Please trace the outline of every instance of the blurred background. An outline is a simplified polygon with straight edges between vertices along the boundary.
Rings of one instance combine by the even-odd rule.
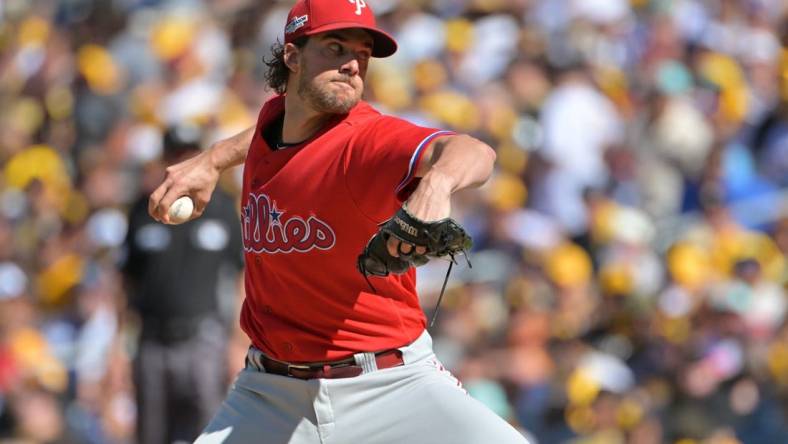
[[[788,443],[788,265],[788,6],[781,0],[366,0],[401,46],[394,57],[372,61],[366,83],[366,99],[383,111],[423,124],[466,132],[492,145],[499,156],[494,176],[484,187],[457,195],[452,211],[474,237],[473,268],[455,267],[433,333],[439,358],[462,380],[469,393],[542,443]],[[261,104],[273,94],[264,87],[262,59],[281,34],[291,2],[251,0],[0,0],[0,443],[133,443],[138,419],[145,416],[135,371],[150,319],[134,293],[133,244],[135,238],[155,252],[163,235],[155,227],[134,238],[133,206],[157,185],[172,154],[166,135],[188,124],[192,143],[203,147],[252,125]],[[201,315],[211,314],[226,337],[209,357],[227,367],[213,375],[224,388],[241,367],[248,342],[238,329],[236,317],[243,291],[237,285],[238,269],[228,266],[210,280],[213,300],[200,304]],[[418,270],[423,306],[431,316],[448,263],[434,261]],[[235,169],[222,178],[221,190],[237,200],[241,172]],[[217,251],[215,230],[197,235],[204,250]],[[161,326],[153,336],[170,345],[182,340]],[[188,297],[179,296],[180,308],[192,306]]]

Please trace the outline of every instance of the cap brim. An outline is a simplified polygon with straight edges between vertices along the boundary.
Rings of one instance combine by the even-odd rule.
[[[397,49],[397,44],[393,37],[387,33],[379,29],[365,26],[352,22],[335,22],[308,31],[303,35],[312,35],[334,30],[354,28],[362,29],[370,33],[373,39],[373,44],[372,57],[383,58],[393,55]]]

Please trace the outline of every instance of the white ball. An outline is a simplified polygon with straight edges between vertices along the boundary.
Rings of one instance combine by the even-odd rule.
[[[171,224],[180,224],[189,220],[192,215],[194,208],[194,204],[191,198],[187,196],[182,196],[175,201],[169,208],[168,213]]]

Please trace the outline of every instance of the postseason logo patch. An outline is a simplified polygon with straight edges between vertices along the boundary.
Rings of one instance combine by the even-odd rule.
[[[290,34],[294,32],[301,27],[305,25],[308,20],[308,15],[304,15],[295,17],[286,25],[285,32],[286,34]]]

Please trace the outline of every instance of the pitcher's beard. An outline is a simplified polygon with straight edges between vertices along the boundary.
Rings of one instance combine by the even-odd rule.
[[[298,86],[298,95],[316,110],[322,113],[333,114],[346,114],[358,103],[360,99],[359,95],[345,96],[333,93],[326,89],[322,89],[309,80],[302,78]]]

